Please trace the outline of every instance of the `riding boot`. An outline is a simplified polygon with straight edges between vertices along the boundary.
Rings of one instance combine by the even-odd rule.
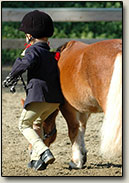
[[[33,168],[37,171],[38,170],[42,170],[46,169],[46,167],[50,164],[52,164],[55,160],[54,156],[53,155],[49,149],[47,149],[47,150],[43,152],[40,156],[39,160],[33,160],[28,163],[28,168]]]

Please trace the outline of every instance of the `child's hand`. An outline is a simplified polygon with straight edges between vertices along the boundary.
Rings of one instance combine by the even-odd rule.
[[[13,79],[11,76],[10,72],[9,74],[3,82],[3,87],[9,87]]]
[[[20,77],[14,78],[10,75],[12,74],[9,74],[3,82],[2,86],[3,84],[3,87],[10,87],[10,92],[15,93],[16,89],[15,91],[15,85],[16,87],[18,80],[19,82]]]

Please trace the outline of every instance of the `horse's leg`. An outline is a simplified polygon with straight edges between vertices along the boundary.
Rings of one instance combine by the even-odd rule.
[[[77,111],[71,106],[67,103],[65,103],[65,105],[60,108],[61,111],[63,115],[66,120],[68,127],[69,138],[70,138],[72,145],[72,161],[70,163],[70,168],[75,168],[73,169],[82,168],[85,163],[87,159],[87,156],[84,139],[84,135],[86,127],[86,122],[89,116],[89,114],[84,113],[80,113]]]
[[[44,139],[44,141],[45,145],[49,147],[55,140],[57,135],[56,129],[56,125],[55,120],[56,122],[56,117],[58,114],[59,110],[58,109],[56,110],[50,115],[49,116],[44,122],[43,120],[42,126],[44,135],[45,134],[50,134],[51,133],[53,129],[55,129],[55,133],[51,135],[46,139]]]
[[[84,114],[80,113],[77,113],[77,118],[79,125],[78,129],[78,133],[72,145],[72,161],[70,163],[70,168],[82,168],[85,163],[86,163],[87,159],[87,152],[85,147],[84,136],[86,128],[86,123],[88,119],[89,115],[90,114],[82,113]]]

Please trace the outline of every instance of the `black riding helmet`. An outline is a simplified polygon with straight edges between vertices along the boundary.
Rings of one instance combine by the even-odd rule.
[[[19,29],[19,30],[32,35],[35,38],[47,37],[51,37],[53,35],[54,29],[53,22],[50,16],[47,14],[43,12],[36,10],[31,12],[30,12],[25,15],[22,20],[21,25]]]

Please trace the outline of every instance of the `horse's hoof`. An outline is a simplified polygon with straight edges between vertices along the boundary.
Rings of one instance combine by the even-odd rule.
[[[69,168],[70,170],[73,169],[81,169],[83,167],[79,168],[81,167],[77,167],[77,166],[72,160],[69,164]]]

